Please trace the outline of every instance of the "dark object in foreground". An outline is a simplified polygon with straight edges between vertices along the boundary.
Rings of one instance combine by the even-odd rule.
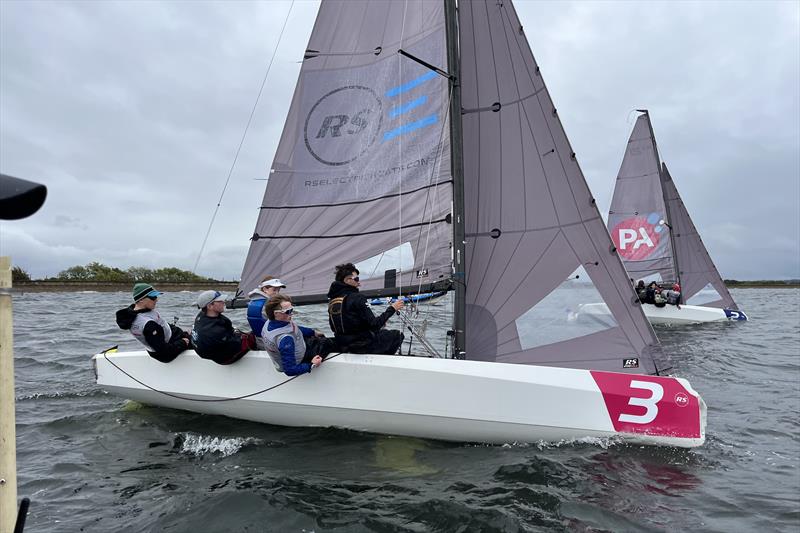
[[[14,529],[14,533],[21,533],[23,532],[30,503],[30,499],[26,497],[21,500],[17,517]]]
[[[47,192],[47,188],[41,184],[10,176],[4,174],[0,174],[0,219],[9,220],[15,220],[25,218],[35,213],[43,204],[46,198]]]

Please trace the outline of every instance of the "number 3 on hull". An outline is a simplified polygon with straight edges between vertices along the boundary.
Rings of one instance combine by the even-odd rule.
[[[699,445],[705,441],[704,431],[706,408],[704,402],[684,379],[658,376],[635,376],[609,372],[589,371],[601,392],[615,433],[659,436],[661,441],[666,437],[694,441]]]

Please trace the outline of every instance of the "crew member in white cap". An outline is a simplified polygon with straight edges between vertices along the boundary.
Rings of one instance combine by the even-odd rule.
[[[256,348],[255,335],[251,333],[247,334],[234,330],[231,321],[222,314],[225,310],[225,304],[226,296],[218,291],[209,290],[200,294],[197,300],[197,305],[200,310],[195,320],[192,335],[192,340],[198,355],[202,358],[211,360],[222,365],[232,364],[240,359],[250,350]]]
[[[281,280],[272,276],[266,276],[256,289],[247,294],[250,299],[247,310],[247,316],[248,322],[252,330],[260,339],[261,333],[267,318],[263,311],[266,301],[273,296],[279,294],[280,290],[287,287]]]

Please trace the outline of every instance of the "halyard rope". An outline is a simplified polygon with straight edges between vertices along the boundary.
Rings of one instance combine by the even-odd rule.
[[[256,99],[253,105],[234,158],[230,168],[223,188],[213,214],[192,271],[193,273],[197,274],[197,268],[201,259],[222,201],[247,134],[257,107],[259,101],[279,47],[294,4],[294,0],[292,0],[281,30],[274,50],[263,79]]]

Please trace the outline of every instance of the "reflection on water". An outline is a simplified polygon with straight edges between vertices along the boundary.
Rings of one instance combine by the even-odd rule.
[[[428,449],[429,441],[415,438],[392,436],[380,436],[376,437],[374,450],[375,464],[378,468],[406,476],[423,476],[437,473],[441,471],[431,465],[426,464],[419,459],[418,452]]]

